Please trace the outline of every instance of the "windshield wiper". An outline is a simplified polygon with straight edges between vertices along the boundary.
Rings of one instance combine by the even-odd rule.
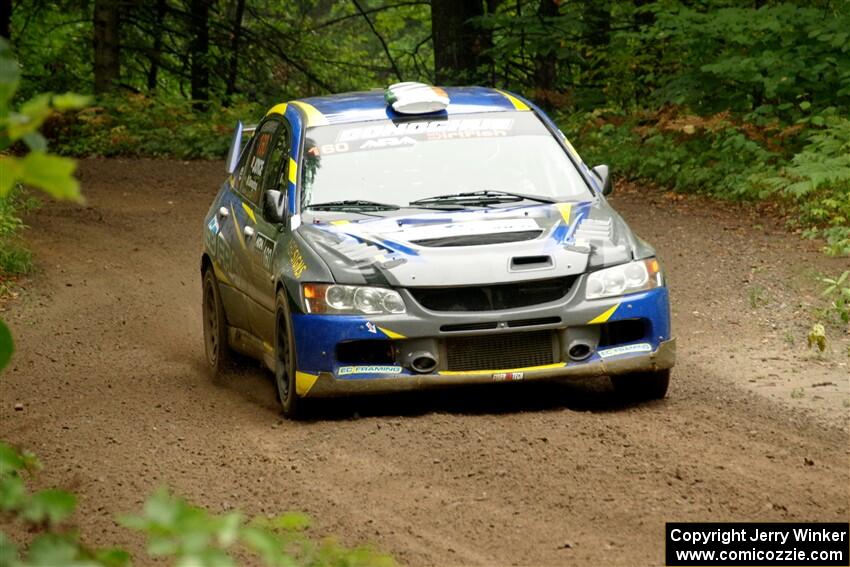
[[[358,209],[385,210],[397,210],[401,207],[393,204],[376,202],[367,200],[341,200],[337,201],[332,201],[321,203],[308,204],[305,208],[321,210]]]
[[[421,199],[410,202],[410,205],[420,205],[434,203],[444,203],[489,204],[512,202],[517,202],[525,200],[529,200],[544,203],[554,203],[558,201],[550,198],[503,191],[485,190],[479,191],[452,194],[440,195]]]

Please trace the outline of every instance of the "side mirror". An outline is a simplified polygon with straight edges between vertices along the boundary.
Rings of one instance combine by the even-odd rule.
[[[234,130],[234,133],[229,150],[226,163],[227,165],[227,172],[232,175],[235,171],[237,166],[242,145],[243,125],[241,121],[238,121]]]
[[[606,196],[611,194],[613,190],[613,185],[610,173],[609,166],[602,164],[603,165],[598,165],[592,168],[592,171],[600,181],[602,186],[602,194]]]
[[[285,219],[286,203],[285,194],[277,190],[268,190],[263,193],[262,202],[262,213],[265,219],[271,223],[278,224],[283,223]]]

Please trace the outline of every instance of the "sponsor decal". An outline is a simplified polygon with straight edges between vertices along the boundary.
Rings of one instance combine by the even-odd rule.
[[[299,279],[303,273],[307,268],[307,266],[304,260],[301,252],[297,244],[294,240],[290,240],[287,251],[293,272],[295,278]]]
[[[524,372],[506,372],[502,373],[494,373],[492,376],[493,380],[497,382],[506,381],[515,381],[522,380],[524,376]]]
[[[375,324],[371,322],[367,322],[366,325],[368,332],[375,334],[377,334],[377,328]]]
[[[394,124],[380,124],[371,126],[343,129],[339,133],[335,142],[349,142],[363,140],[385,138],[393,138],[400,139],[405,136],[425,135],[430,139],[436,139],[448,137],[463,137],[505,135],[507,131],[511,130],[514,123],[513,119],[499,118],[465,118],[434,121],[423,121]]]
[[[260,254],[263,266],[267,271],[271,271],[271,268],[273,253],[275,246],[275,242],[271,239],[261,233],[257,233],[257,237],[254,242],[254,246],[256,253]]]
[[[357,374],[401,374],[402,370],[401,366],[368,365],[367,365],[362,366],[343,366],[338,369],[337,375],[341,376]]]
[[[636,344],[610,348],[598,351],[599,357],[606,358],[627,354],[638,353],[647,353],[652,351],[652,346],[648,343],[640,343]]]
[[[219,228],[218,219],[217,220],[217,215],[214,215],[210,220],[208,224],[209,231],[215,234],[218,232]]]

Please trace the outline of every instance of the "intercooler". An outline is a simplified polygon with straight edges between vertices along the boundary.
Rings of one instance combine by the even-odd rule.
[[[506,333],[478,336],[451,337],[445,339],[446,365],[448,371],[462,371],[517,368],[550,364],[560,361],[557,334],[550,330],[541,331]]]

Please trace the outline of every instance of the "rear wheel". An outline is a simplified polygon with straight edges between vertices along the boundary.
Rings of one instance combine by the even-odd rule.
[[[216,378],[232,366],[233,355],[227,340],[227,330],[226,317],[217,282],[212,269],[206,269],[203,275],[203,297],[202,302],[204,337],[207,366],[212,377]]]
[[[291,324],[291,319],[288,299],[284,290],[279,290],[276,297],[275,330],[275,379],[278,396],[284,415],[291,419],[303,418],[305,401],[296,392],[296,373],[295,344]]]
[[[646,400],[663,399],[666,395],[669,385],[671,372],[669,368],[664,370],[635,373],[615,376],[611,376],[611,381],[616,391],[621,394],[636,400]]]

